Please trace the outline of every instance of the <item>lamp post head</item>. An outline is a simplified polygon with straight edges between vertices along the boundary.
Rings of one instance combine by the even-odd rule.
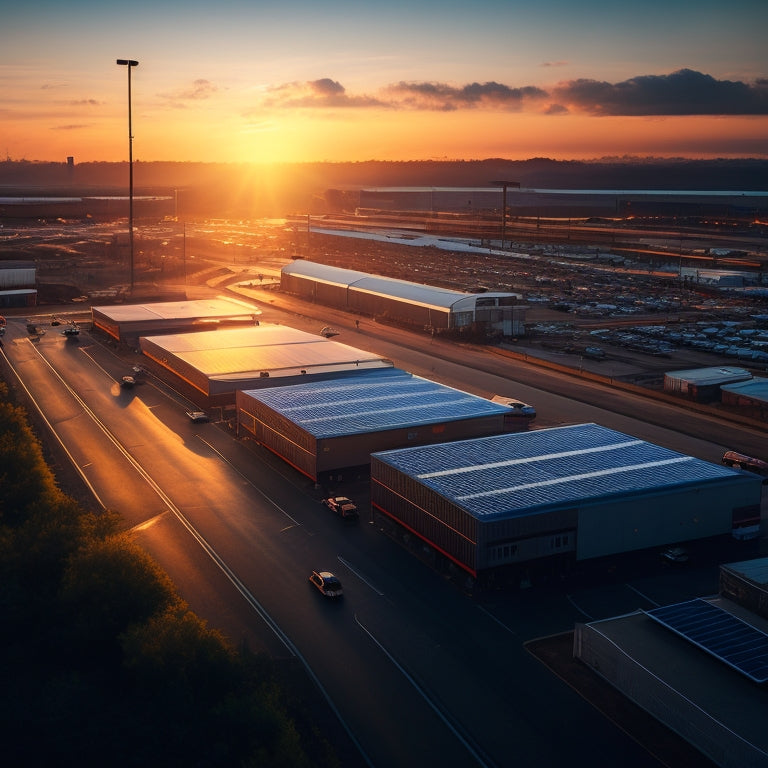
[[[138,66],[139,62],[135,60],[123,59],[117,59],[116,62],[118,65],[122,65],[130,67]]]

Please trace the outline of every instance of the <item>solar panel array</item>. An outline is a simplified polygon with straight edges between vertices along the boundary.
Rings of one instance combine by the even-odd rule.
[[[577,505],[593,500],[657,491],[733,476],[733,470],[670,450],[595,424],[577,425],[381,452],[375,455],[478,517],[486,518],[525,514],[556,506]]]
[[[768,682],[768,635],[710,602],[698,598],[685,602],[654,609],[646,612],[651,618],[725,663],[755,682],[760,683]]]
[[[246,394],[262,402],[293,421],[318,439],[394,429],[442,423],[485,416],[497,416],[500,423],[509,408],[477,396],[442,385],[400,370],[391,368],[367,372],[363,375],[259,390],[248,390]]]

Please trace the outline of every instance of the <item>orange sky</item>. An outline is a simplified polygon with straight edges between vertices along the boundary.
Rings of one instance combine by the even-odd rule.
[[[586,159],[621,156],[692,157],[768,157],[768,49],[762,35],[768,24],[768,4],[761,0],[734,0],[730,5],[701,0],[694,15],[689,2],[646,0],[643,13],[601,0],[542,0],[534,6],[511,0],[484,0],[460,5],[424,0],[415,7],[401,0],[386,4],[367,2],[286,0],[277,7],[262,0],[223,0],[217,5],[171,0],[103,6],[84,0],[38,0],[33,9],[22,4],[4,10],[0,36],[0,145],[5,157],[17,160],[117,161],[127,159],[127,67],[116,66],[116,58],[135,58],[141,63],[130,71],[134,159],[146,161],[279,162],[509,158]]]

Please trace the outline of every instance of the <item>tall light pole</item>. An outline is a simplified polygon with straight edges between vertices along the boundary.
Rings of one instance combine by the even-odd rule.
[[[513,181],[493,181],[492,183],[496,186],[501,186],[503,190],[502,211],[501,238],[501,248],[503,251],[504,247],[506,229],[507,194],[508,187],[520,188],[520,183]]]
[[[117,65],[127,66],[128,76],[128,126],[129,148],[129,240],[130,262],[130,282],[131,292],[133,292],[134,286],[134,237],[133,214],[133,169],[132,146],[133,137],[132,132],[131,82],[131,69],[139,64],[137,60],[121,59],[116,60]]]

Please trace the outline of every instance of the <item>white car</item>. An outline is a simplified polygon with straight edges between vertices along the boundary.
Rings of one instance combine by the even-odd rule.
[[[202,423],[210,421],[207,412],[197,410],[192,410],[185,413],[192,423]]]
[[[309,582],[321,592],[325,596],[329,598],[340,598],[344,594],[340,580],[332,573],[328,571],[313,571],[309,578]]]

